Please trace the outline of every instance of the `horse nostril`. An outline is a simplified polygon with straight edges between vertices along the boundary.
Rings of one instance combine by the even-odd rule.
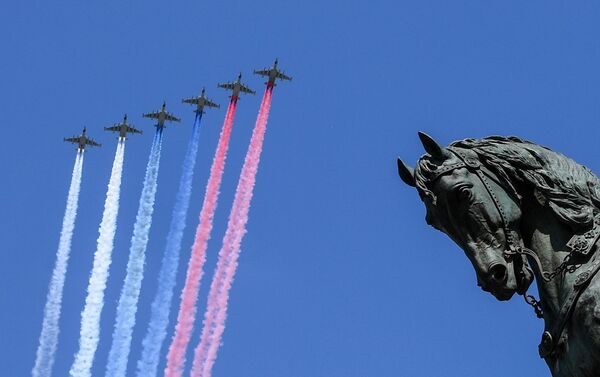
[[[500,264],[495,264],[490,268],[489,273],[490,276],[493,281],[497,283],[503,283],[506,281],[507,277],[507,269],[504,265]]]

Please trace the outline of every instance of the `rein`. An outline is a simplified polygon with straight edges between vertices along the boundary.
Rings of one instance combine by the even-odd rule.
[[[502,225],[506,240],[506,246],[504,256],[508,261],[517,255],[522,257],[514,260],[515,266],[517,262],[522,263],[524,268],[530,269],[527,263],[527,257],[535,263],[542,278],[545,282],[549,282],[566,271],[573,272],[579,267],[569,264],[573,255],[589,256],[600,237],[600,216],[595,217],[592,229],[576,234],[566,243],[570,251],[561,263],[552,272],[544,271],[539,257],[534,251],[523,246],[514,238],[514,234],[510,229],[506,214],[502,205],[490,183],[490,179],[499,185],[505,187],[476,157],[470,156],[465,152],[453,147],[446,147],[461,161],[440,168],[432,180],[436,179],[440,176],[460,168],[466,168],[475,173],[484,185],[502,220]],[[557,346],[563,335],[566,325],[571,317],[578,299],[600,268],[600,259],[597,252],[587,261],[588,267],[576,279],[574,285],[561,308],[556,321],[552,327],[544,331],[538,350],[541,358],[554,358],[558,356]],[[543,318],[541,303],[525,291],[523,295],[526,303],[532,306],[538,318]],[[522,269],[515,269],[515,273],[523,275]]]

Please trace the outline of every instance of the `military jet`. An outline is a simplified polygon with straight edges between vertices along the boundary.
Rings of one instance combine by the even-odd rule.
[[[182,103],[194,104],[197,105],[196,112],[202,114],[200,113],[204,113],[204,107],[215,108],[220,108],[220,105],[217,104],[208,99],[205,95],[205,88],[203,88],[201,92],[200,96],[190,98],[182,100]]]
[[[166,104],[164,101],[161,110],[149,113],[142,114],[143,117],[150,118],[159,120],[156,126],[159,129],[163,129],[165,121],[169,121],[180,122],[180,119],[171,114],[166,111]]]
[[[109,131],[115,132],[119,132],[119,136],[120,140],[122,140],[126,139],[127,133],[138,134],[142,134],[142,131],[135,128],[127,122],[127,114],[125,114],[122,122],[114,124],[112,127],[104,127],[104,130]]]
[[[86,128],[84,127],[81,135],[79,136],[75,136],[68,138],[64,138],[64,142],[69,142],[74,144],[78,144],[78,151],[81,152],[85,150],[85,147],[89,145],[90,146],[99,147],[102,145],[89,138],[86,135]]]
[[[273,66],[270,68],[266,68],[262,70],[254,70],[254,73],[259,75],[268,77],[268,82],[266,83],[268,88],[272,88],[276,85],[274,80],[278,79],[291,81],[292,77],[286,75],[281,71],[277,68],[278,64],[278,59],[276,59]]]
[[[255,94],[255,92],[243,84],[241,82],[241,72],[238,76],[237,81],[220,84],[218,84],[218,88],[223,88],[228,90],[232,90],[232,94],[230,97],[232,101],[237,101],[239,97],[239,93],[241,92],[249,94]]]

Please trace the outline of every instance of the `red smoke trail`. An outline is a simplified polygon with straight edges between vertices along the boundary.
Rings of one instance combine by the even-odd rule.
[[[199,221],[188,267],[185,284],[181,294],[181,299],[175,332],[167,356],[167,364],[165,370],[165,377],[181,377],[183,370],[186,350],[189,343],[195,320],[197,298],[204,265],[206,258],[206,250],[213,224],[213,219],[217,204],[221,182],[227,154],[236,108],[236,99],[232,99],[229,105],[220,136],[205,192],[204,202],[200,214]]]
[[[210,377],[212,369],[225,327],[225,322],[230,289],[236,272],[242,239],[246,231],[245,227],[248,220],[248,215],[265,134],[272,96],[272,88],[268,87],[264,95],[238,184],[226,231],[209,294],[201,338],[196,350],[191,373],[191,377]]]

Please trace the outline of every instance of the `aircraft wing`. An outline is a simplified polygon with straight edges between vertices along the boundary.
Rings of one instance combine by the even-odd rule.
[[[71,137],[69,138],[64,138],[64,141],[67,142],[75,143],[79,143],[79,137]]]
[[[277,73],[276,77],[280,79],[285,80],[291,81],[292,79],[291,77],[286,75],[282,72],[277,72]]]
[[[207,106],[213,108],[220,108],[220,105],[213,102],[207,99],[205,99],[205,106]]]
[[[254,70],[254,73],[260,75],[265,76],[269,76],[270,72],[270,69],[265,69],[261,70]]]
[[[165,120],[173,121],[178,122],[180,122],[180,119],[169,113],[166,113],[165,116]]]
[[[126,132],[129,133],[136,133],[140,134],[144,133],[142,131],[137,129],[133,127],[127,126],[127,128]]]
[[[245,93],[254,94],[255,94],[255,91],[254,91],[247,87],[241,84],[240,85],[240,91]]]
[[[118,125],[114,125],[116,126],[108,127],[103,128],[107,131],[119,132],[120,130],[120,126]]]
[[[234,83],[228,82],[229,83],[218,84],[218,87],[221,88],[232,90],[234,89]]]
[[[160,112],[156,111],[157,112],[154,112],[142,114],[143,117],[157,119],[159,118]]]
[[[87,138],[86,137],[85,144],[88,145],[99,147],[102,145],[98,143],[91,139]]]

